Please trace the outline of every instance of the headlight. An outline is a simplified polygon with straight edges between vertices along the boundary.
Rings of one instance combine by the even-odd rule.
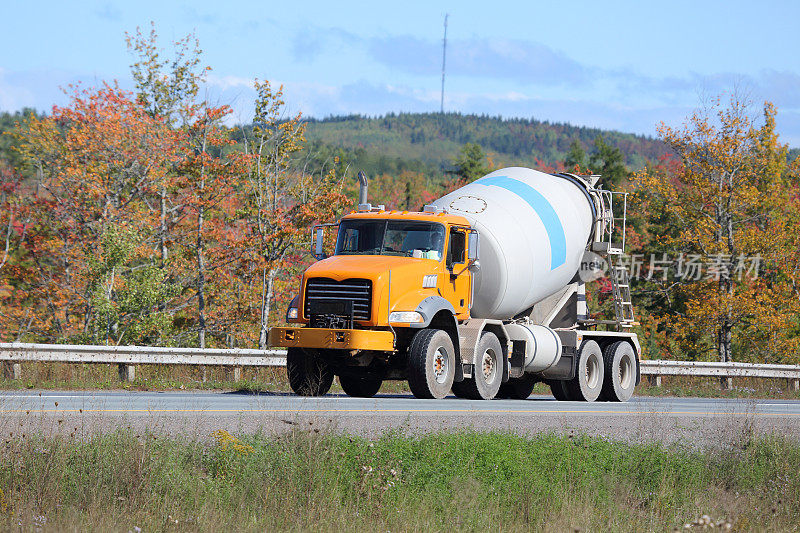
[[[287,312],[286,316],[287,320],[293,320],[298,318],[298,308],[294,307],[290,307]]]
[[[390,313],[389,318],[389,322],[396,323],[424,323],[424,317],[419,313],[415,311],[407,311],[405,312],[394,312]]]

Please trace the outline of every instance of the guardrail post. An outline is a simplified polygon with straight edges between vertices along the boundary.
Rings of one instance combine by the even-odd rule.
[[[135,366],[127,364],[120,363],[118,366],[119,376],[120,381],[134,382],[135,378]]]
[[[721,385],[721,389],[726,390],[731,390],[733,387],[733,378],[729,377],[723,377],[721,378],[720,379]]]
[[[796,392],[800,390],[800,380],[796,379],[792,379],[794,380],[789,380],[789,389]]]
[[[3,374],[5,379],[10,379],[17,380],[21,379],[21,363],[5,362],[3,364]]]
[[[662,376],[658,375],[649,375],[647,378],[650,386],[652,387],[656,387],[660,388],[662,385]]]
[[[237,366],[231,367],[232,366],[227,366],[223,368],[224,372],[224,378],[226,381],[230,381],[237,382],[241,380],[242,371],[242,367]]]

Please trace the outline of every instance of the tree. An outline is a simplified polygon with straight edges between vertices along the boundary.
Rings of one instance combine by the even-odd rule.
[[[193,33],[174,42],[173,57],[165,58],[166,52],[160,48],[155,24],[151,22],[151,30],[146,37],[138,26],[134,35],[125,33],[128,51],[137,59],[131,66],[131,74],[135,84],[137,101],[151,117],[162,119],[172,127],[188,128],[193,117],[197,116],[198,110],[197,95],[210,67],[201,65],[199,42]],[[183,199],[173,185],[178,173],[176,160],[172,167],[151,187],[156,191],[159,214],[159,250],[162,268],[166,268],[169,255],[169,243],[173,241],[172,231],[182,217]]]
[[[119,229],[136,236],[137,240],[126,260],[126,268],[135,269],[152,261],[155,223],[144,200],[152,194],[151,184],[159,180],[174,151],[175,139],[164,122],[147,114],[128,94],[115,86],[103,85],[100,89],[75,91],[69,105],[63,108],[55,107],[51,116],[30,116],[20,135],[20,153],[36,171],[38,192],[31,195],[31,221],[25,241],[26,251],[35,268],[35,276],[26,282],[26,289],[47,311],[36,310],[32,326],[41,334],[58,339],[90,334],[97,311],[91,262],[102,255],[103,239],[111,231]],[[113,297],[121,264],[115,264],[107,293]]]
[[[486,162],[486,157],[480,146],[474,143],[466,143],[462,148],[454,163],[456,176],[458,176],[458,180],[462,185],[473,181],[487,174],[488,170]]]
[[[27,204],[21,184],[21,177],[7,166],[4,161],[0,161],[0,275],[3,269],[19,250],[25,239],[25,235],[30,221],[28,214]]]
[[[152,117],[164,117],[170,124],[186,124],[190,119],[191,108],[196,98],[205,74],[211,67],[200,65],[200,58],[202,53],[197,37],[192,33],[174,42],[173,58],[162,59],[164,52],[158,45],[158,34],[152,21],[148,36],[143,35],[141,30],[138,26],[134,35],[126,33],[126,42],[129,52],[135,54],[137,61],[131,65],[131,74],[134,79],[138,101]]]
[[[247,150],[252,156],[249,160],[250,167],[247,176],[244,214],[257,246],[252,248],[255,255],[253,261],[261,274],[260,285],[259,347],[265,349],[275,280],[279,272],[288,266],[288,262],[302,241],[307,239],[309,226],[316,221],[329,221],[346,203],[346,197],[341,193],[342,181],[335,166],[317,179],[302,172],[290,172],[291,157],[303,146],[305,126],[300,115],[286,118],[282,86],[274,92],[269,82],[255,82],[257,95],[252,132],[246,136]]]
[[[157,33],[154,26],[146,37],[138,27],[134,35],[127,35],[128,48],[138,59],[131,67],[137,90],[137,100],[151,116],[162,118],[179,134],[183,147],[175,153],[181,156],[155,186],[158,192],[159,220],[159,246],[162,268],[170,270],[170,276],[182,278],[182,283],[194,289],[197,312],[195,324],[198,345],[205,348],[210,316],[214,316],[213,332],[221,336],[234,319],[222,309],[227,303],[217,299],[218,307],[211,310],[211,293],[227,292],[227,284],[236,282],[222,273],[243,243],[237,243],[233,248],[221,246],[220,238],[230,244],[230,217],[220,210],[221,204],[226,201],[235,213],[238,206],[237,193],[245,163],[233,148],[229,130],[222,123],[230,113],[228,106],[213,106],[208,101],[197,99],[200,88],[210,68],[201,66],[201,52],[197,38],[192,33],[173,43],[172,58],[164,58],[165,52],[159,47]],[[169,265],[170,247],[179,250],[179,256]]]
[[[576,171],[581,172],[581,169],[586,168],[586,153],[578,139],[572,141],[564,161],[564,166],[567,171],[572,172]]]
[[[798,298],[798,241],[794,225],[798,219],[797,181],[791,177],[797,171],[787,165],[786,146],[779,143],[775,127],[775,108],[766,102],[763,109],[763,123],[759,126],[750,115],[747,103],[734,96],[726,108],[717,99],[710,107],[691,116],[684,128],[677,130],[661,125],[658,133],[679,157],[675,162],[665,161],[636,175],[635,209],[646,218],[654,244],[663,249],[704,258],[714,269],[699,280],[678,277],[670,285],[671,296],[663,317],[669,333],[677,337],[689,335],[702,342],[687,347],[702,356],[704,344],[713,350],[720,361],[731,361],[749,354],[763,361],[780,360],[790,353],[797,353],[797,338],[790,333],[797,330]],[[752,258],[763,261],[757,276],[742,275]]]
[[[193,107],[188,124],[184,129],[187,155],[181,167],[178,182],[182,190],[186,192],[186,206],[193,216],[186,226],[189,231],[185,236],[184,249],[193,255],[195,266],[193,281],[196,293],[198,345],[202,348],[206,347],[208,291],[207,283],[213,271],[222,265],[221,261],[209,261],[207,241],[211,238],[217,239],[222,226],[223,214],[220,210],[221,202],[236,194],[238,180],[245,170],[242,160],[233,153],[226,153],[224,148],[233,144],[226,129],[221,126],[221,121],[231,112],[227,106],[210,107],[203,103]],[[224,255],[226,251],[217,247],[216,252]]]
[[[22,176],[0,159],[0,338],[4,341],[19,341],[30,327],[31,311],[25,304],[29,303],[28,293],[26,289],[30,279],[36,278],[32,270],[25,244],[31,224],[31,204],[29,196],[30,192],[22,184]]]
[[[95,250],[97,254],[87,259],[87,291],[92,311],[87,329],[83,335],[75,337],[76,341],[89,344],[131,344],[142,345],[159,344],[171,333],[172,325],[171,313],[165,311],[161,304],[177,295],[178,286],[165,280],[165,271],[152,264],[137,262],[135,249],[138,243],[137,236],[129,231],[120,231],[115,227],[109,227],[100,239],[100,246]]]
[[[615,190],[619,188],[628,175],[628,172],[624,164],[624,157],[621,151],[617,148],[606,143],[602,135],[598,135],[594,141],[594,150],[589,158],[588,165],[592,172],[602,176],[602,180],[608,189]]]

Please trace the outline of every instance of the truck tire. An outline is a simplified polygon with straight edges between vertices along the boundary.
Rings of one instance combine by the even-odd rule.
[[[633,394],[636,384],[636,358],[634,350],[631,344],[625,341],[617,341],[606,346],[603,355],[605,370],[605,375],[603,383],[601,398],[606,401],[624,402],[630,399]]]
[[[415,334],[409,347],[408,362],[408,384],[415,397],[420,398],[443,398],[450,392],[455,374],[455,352],[451,338],[445,331],[437,329],[422,329]]]
[[[342,388],[348,396],[366,398],[373,397],[379,390],[382,384],[382,379],[367,376],[365,377],[343,375],[345,376],[339,376],[339,381]]]
[[[552,393],[556,400],[561,401],[571,401],[568,388],[565,381],[550,381],[549,384]]]
[[[291,389],[300,396],[321,396],[328,392],[332,384],[334,375],[325,362],[320,358],[317,350],[292,347],[287,349],[286,363],[287,375]]]
[[[481,334],[476,351],[472,378],[466,378],[460,382],[453,383],[452,387],[455,395],[461,398],[490,400],[496,396],[502,383],[503,365],[502,359],[503,355],[502,347],[497,337],[494,333],[486,331]]]
[[[604,374],[605,366],[603,360],[602,352],[597,342],[590,340],[582,344],[578,353],[578,362],[575,377],[566,383],[569,398],[574,401],[581,401],[592,402],[598,399],[603,388]]]
[[[500,398],[515,399],[523,400],[528,398],[531,394],[535,385],[539,380],[531,374],[525,374],[524,376],[517,378],[511,378],[505,383],[501,384],[500,388],[496,397]]]

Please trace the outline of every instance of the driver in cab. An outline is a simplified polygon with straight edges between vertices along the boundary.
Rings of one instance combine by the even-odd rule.
[[[427,259],[432,259],[438,261],[442,258],[443,236],[441,233],[435,231],[430,233],[430,245],[428,249],[422,251],[421,257]]]

